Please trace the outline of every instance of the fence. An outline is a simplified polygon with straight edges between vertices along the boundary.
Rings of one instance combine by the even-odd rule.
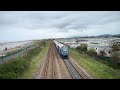
[[[13,52],[5,56],[1,56],[0,59],[0,64],[2,64],[7,61],[11,60],[23,54],[29,50],[34,48],[38,46],[35,45],[31,45],[31,46],[26,47],[19,50]]]

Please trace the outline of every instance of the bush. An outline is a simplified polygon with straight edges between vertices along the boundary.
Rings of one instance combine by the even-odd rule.
[[[28,68],[30,63],[26,60],[20,57],[15,59],[14,60],[9,62],[2,65],[0,65],[0,79],[14,79],[18,77],[20,75]]]
[[[37,42],[36,42],[38,46],[43,47],[47,44],[46,43],[45,41],[39,41]]]
[[[41,46],[45,46],[47,44],[44,42],[40,43],[42,42],[38,42],[39,45],[35,48],[30,50],[27,52],[25,52],[27,53],[23,55],[19,57],[18,56],[15,60],[14,58],[13,60],[8,62],[1,65],[0,66],[0,79],[15,79],[21,75],[21,73],[22,75],[24,71],[28,69],[30,64],[30,60],[35,56],[40,53],[41,49],[42,49]]]
[[[80,46],[80,50],[86,52],[87,50],[87,44],[81,44]]]
[[[116,41],[112,41],[110,44],[110,46],[112,49],[112,54],[111,52],[112,59],[114,62],[115,63],[120,64],[120,42]]]
[[[87,54],[90,56],[97,56],[97,52],[93,49],[91,49],[87,51]]]
[[[12,72],[8,72],[3,74],[0,73],[0,79],[15,79],[16,75],[16,73]]]
[[[87,44],[81,44],[81,45],[76,48],[76,49],[79,53],[83,53],[87,51]]]
[[[82,53],[82,52],[79,45],[77,48],[76,46],[76,50],[80,53]]]
[[[120,42],[113,41],[110,43],[110,47],[112,48],[112,51],[120,51]]]
[[[35,48],[30,50],[24,55],[23,54],[23,58],[30,61],[31,59],[32,58],[36,55],[41,51],[41,47],[39,46]]]
[[[120,51],[114,51],[111,53],[112,57],[111,58],[115,63],[120,64]]]

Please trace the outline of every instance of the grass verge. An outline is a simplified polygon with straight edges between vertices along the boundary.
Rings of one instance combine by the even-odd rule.
[[[42,43],[41,41],[35,44],[35,48],[32,49],[27,51],[26,52],[25,54],[18,57],[10,61],[6,62],[5,63],[0,65],[0,79],[18,79],[19,77],[23,77],[23,78],[25,77],[26,79],[30,77],[31,76],[33,71],[37,68],[37,64],[41,64],[39,63],[40,59],[45,51],[45,50],[47,47],[48,43],[43,41]]]
[[[111,67],[108,66],[95,60],[95,59],[91,57],[86,54],[81,54],[79,53],[75,50],[70,48],[69,51],[69,55],[76,60],[76,62],[90,74],[93,78],[98,79],[120,79],[120,69],[118,69],[116,70]]]
[[[36,56],[32,59],[31,60],[30,65],[28,69],[29,70],[27,70],[18,78],[21,79],[31,79],[34,73],[36,72],[40,65],[41,61],[42,58],[45,53],[46,52],[49,45],[49,42],[46,42],[46,46],[42,48],[42,51]]]

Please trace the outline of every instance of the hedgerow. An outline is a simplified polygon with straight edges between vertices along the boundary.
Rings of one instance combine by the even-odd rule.
[[[1,65],[0,66],[0,79],[17,79],[15,78],[19,77],[19,75],[23,74],[25,70],[27,70],[29,68],[31,59],[38,54],[39,54],[42,49],[40,45],[37,46],[37,47],[26,52],[27,53],[23,55],[12,60]]]

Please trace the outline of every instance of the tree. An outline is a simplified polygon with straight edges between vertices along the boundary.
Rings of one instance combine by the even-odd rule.
[[[89,49],[87,52],[88,55],[91,56],[97,56],[97,51],[96,53],[95,49]]]
[[[80,46],[76,47],[76,50],[80,53],[86,52],[87,50],[87,44],[81,44]]]
[[[84,44],[84,43],[80,45],[80,50],[86,52],[87,50],[87,44]]]
[[[113,51],[111,54],[112,57],[111,57],[114,62],[120,64],[120,51]]]
[[[110,46],[112,50],[111,56],[113,57],[111,57],[114,62],[120,64],[120,42],[116,41],[112,41],[110,44]]]
[[[119,42],[115,40],[110,43],[110,47],[112,48],[112,51],[120,51],[120,42]]]

